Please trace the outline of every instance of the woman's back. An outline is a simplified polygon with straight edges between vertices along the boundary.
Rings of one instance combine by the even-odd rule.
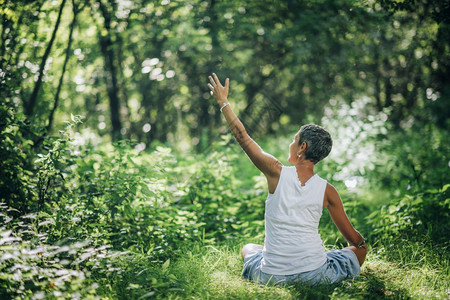
[[[281,275],[288,275],[313,270],[324,264],[326,260],[325,250],[322,245],[322,241],[318,232],[318,227],[323,208],[323,200],[327,182],[316,174],[312,177],[302,186],[298,178],[295,166],[289,167],[283,166],[277,188],[273,194],[269,194],[266,201],[265,220],[266,235],[263,252],[262,271],[270,274]]]

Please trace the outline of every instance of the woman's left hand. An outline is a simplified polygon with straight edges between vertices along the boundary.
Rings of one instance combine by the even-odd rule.
[[[213,73],[212,76],[209,76],[210,83],[208,85],[211,91],[211,95],[216,99],[217,103],[221,106],[225,103],[229,102],[228,101],[227,96],[228,98],[229,84],[229,78],[226,78],[225,82],[225,86],[223,86],[215,73]]]

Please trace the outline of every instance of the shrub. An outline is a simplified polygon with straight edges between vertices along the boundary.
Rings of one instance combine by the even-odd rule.
[[[1,236],[0,245],[0,298],[29,298],[42,299],[51,297],[64,298],[86,298],[93,293],[98,285],[85,283],[85,279],[90,275],[85,266],[87,262],[106,254],[106,248],[93,248],[89,242],[78,241],[71,243],[51,245],[47,243],[48,234],[47,230],[52,227],[54,220],[43,213],[34,213],[15,218],[11,216],[12,209],[1,203],[0,208],[0,232]]]
[[[429,239],[436,245],[448,247],[450,239],[450,185],[445,185],[441,190],[429,190],[425,192],[410,195],[406,195],[393,203],[384,205],[380,211],[375,211],[366,218],[372,227],[372,231],[370,238],[377,241],[382,244],[389,245],[393,240],[418,241]]]
[[[33,142],[30,137],[36,135],[39,129],[26,121],[25,116],[17,111],[17,106],[12,102],[1,99],[0,102],[0,196],[0,202],[4,202],[18,210],[14,214],[26,213],[33,204],[36,197],[35,190],[32,188],[34,184],[33,176],[34,170],[32,162]]]

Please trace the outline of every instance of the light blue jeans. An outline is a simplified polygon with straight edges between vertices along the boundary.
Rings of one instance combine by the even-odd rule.
[[[354,278],[360,274],[360,266],[356,254],[352,251],[348,249],[333,250],[327,251],[327,260],[322,266],[315,270],[289,275],[274,275],[261,272],[262,250],[259,249],[250,251],[244,258],[244,265],[242,275],[245,278],[264,285],[284,285],[299,282],[305,283],[313,286],[321,284],[334,284],[350,278]]]

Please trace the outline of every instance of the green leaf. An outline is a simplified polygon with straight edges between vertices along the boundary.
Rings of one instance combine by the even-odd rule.
[[[162,268],[163,272],[166,272],[170,264],[170,258],[168,259],[163,263]]]
[[[138,298],[139,300],[142,299],[153,297],[155,294],[155,293],[156,292],[153,291],[149,292],[145,294]]]

